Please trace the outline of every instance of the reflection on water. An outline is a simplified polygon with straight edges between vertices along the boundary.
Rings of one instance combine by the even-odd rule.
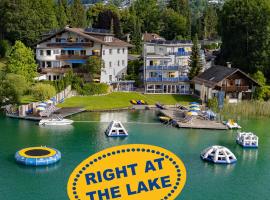
[[[203,161],[206,163],[204,163],[204,167],[206,170],[210,170],[213,175],[218,175],[227,174],[231,173],[234,169],[236,164],[216,164],[208,162]]]
[[[242,160],[244,161],[241,161],[245,164],[251,163],[254,162],[255,164],[258,158],[258,149],[243,149],[242,152]]]
[[[72,125],[63,125],[59,126],[39,126],[40,130],[39,133],[42,134],[52,133],[53,134],[68,134],[72,133],[72,132],[74,128]]]
[[[128,122],[129,114],[128,112],[121,113],[117,112],[108,112],[106,113],[101,113],[100,116],[100,122],[111,122],[113,120],[117,120],[123,122]]]
[[[19,168],[23,170],[23,172],[32,173],[41,174],[45,174],[49,172],[55,171],[60,168],[61,168],[61,161],[59,162],[51,165],[45,166],[26,166],[21,164],[17,164]]]

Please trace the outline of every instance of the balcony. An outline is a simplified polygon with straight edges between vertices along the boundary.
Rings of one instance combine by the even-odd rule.
[[[188,77],[184,76],[179,76],[181,77],[154,77],[146,78],[146,82],[169,82],[173,83],[178,82],[184,82],[189,81]]]
[[[229,92],[244,92],[249,90],[249,86],[222,86],[222,91]]]
[[[59,60],[85,60],[89,58],[89,56],[83,55],[60,55],[56,56],[56,59]]]
[[[146,70],[172,70],[177,71],[178,70],[178,66],[146,66]]]
[[[51,43],[48,43],[47,46],[50,47],[63,47],[61,48],[66,47],[93,47],[93,43],[91,42],[55,42]]]
[[[190,56],[191,54],[191,52],[170,52],[167,54],[171,55],[180,56]]]
[[[42,73],[51,73],[64,74],[73,68],[69,68],[55,67],[49,67],[51,68],[47,67],[49,68],[42,68],[38,70]]]

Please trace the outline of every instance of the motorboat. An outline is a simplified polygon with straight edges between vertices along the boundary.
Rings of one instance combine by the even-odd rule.
[[[238,132],[237,139],[236,137],[236,142],[240,145],[245,148],[257,148],[258,146],[259,139],[258,136],[257,136],[251,132]]]
[[[122,123],[119,121],[113,120],[109,125],[106,130],[105,133],[107,136],[112,137],[123,137],[128,136],[128,132],[127,131],[124,127]]]
[[[58,116],[53,116],[53,117],[40,120],[39,125],[42,126],[58,126],[69,125],[73,123],[74,121],[69,119],[65,119],[61,116],[57,115]]]
[[[202,151],[201,156],[200,154],[201,158],[202,159],[206,161],[211,162],[218,164],[231,164],[237,162],[237,159],[235,155],[227,148],[223,146],[218,146],[217,145],[209,147]]]
[[[168,122],[172,120],[170,117],[164,116],[160,116],[159,119],[161,122]]]
[[[235,120],[230,119],[227,121],[223,123],[230,129],[241,129],[241,126],[239,125],[235,122],[233,121]]]
[[[155,104],[157,108],[161,109],[165,109],[165,106],[159,103],[157,103]]]

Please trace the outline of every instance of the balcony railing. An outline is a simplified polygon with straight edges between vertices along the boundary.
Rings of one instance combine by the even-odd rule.
[[[146,78],[146,82],[182,82],[189,81],[188,77],[184,76],[179,76],[181,77],[152,77]]]
[[[60,55],[55,57],[57,58],[55,59],[60,60],[74,60],[78,59],[81,60],[82,59],[83,60],[89,58],[89,56],[83,55]]]
[[[178,66],[146,66],[146,70],[178,70]]]
[[[222,90],[228,92],[235,92],[248,91],[249,90],[249,86],[222,86]]]
[[[170,52],[167,54],[171,55],[182,56],[190,56],[191,54],[191,52]]]
[[[93,47],[93,43],[91,42],[55,42],[51,43],[48,43],[47,46],[50,47],[67,47],[82,46],[89,47]]]
[[[56,73],[63,74],[67,72],[73,68],[69,68],[55,67],[48,67],[46,68],[42,68],[40,69],[41,73]]]

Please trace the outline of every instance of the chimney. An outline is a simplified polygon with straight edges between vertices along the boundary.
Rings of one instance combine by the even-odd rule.
[[[231,68],[231,62],[226,62],[228,68]]]

